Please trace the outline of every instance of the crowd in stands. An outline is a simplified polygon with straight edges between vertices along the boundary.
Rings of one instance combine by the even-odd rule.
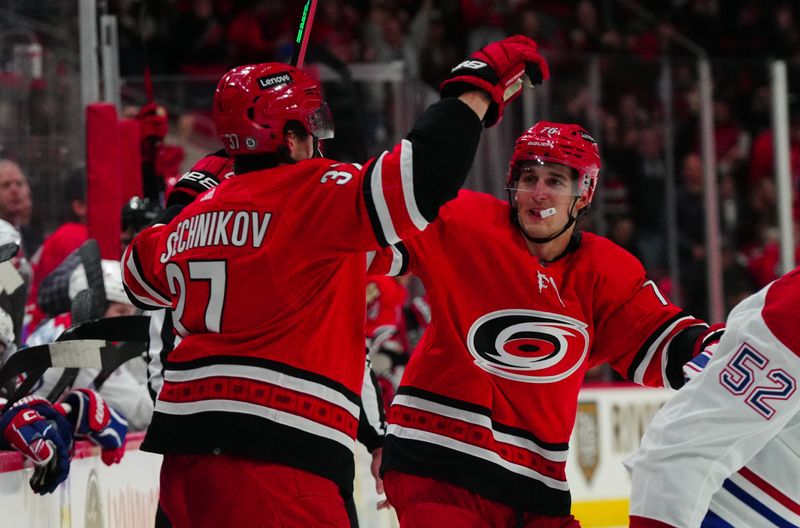
[[[599,57],[603,89],[599,107],[593,103],[588,87],[551,94],[553,119],[584,124],[599,138],[603,164],[600,178],[606,234],[641,259],[665,293],[680,296],[688,311],[707,318],[706,265],[702,171],[698,135],[698,88],[692,53],[673,36],[681,34],[707,51],[714,62],[714,117],[722,234],[726,312],[740,299],[777,277],[779,259],[767,58],[783,58],[789,63],[790,87],[800,85],[800,7],[791,2],[759,2],[752,0],[684,0],[669,2],[639,2],[654,15],[631,11],[627,3],[616,0],[582,0],[574,2],[515,0],[328,0],[320,2],[312,31],[308,62],[322,62],[344,71],[352,63],[403,61],[410,75],[434,90],[467,49],[514,32],[536,39],[560,80],[587,86],[587,57]],[[118,15],[122,76],[141,76],[146,64],[155,75],[217,76],[236,64],[289,59],[303,2],[284,0],[170,0],[110,0],[106,8]],[[36,203],[21,167],[8,159],[0,162],[0,216],[20,230],[26,255],[35,256],[45,234],[29,228]],[[665,154],[664,114],[655,82],[663,53],[672,57],[674,170],[670,175]],[[665,190],[670,177],[676,185],[679,283],[669,281]],[[791,165],[795,189],[800,185],[800,102],[791,97]],[[369,145],[337,146],[341,159],[363,159]],[[73,228],[83,229],[73,194],[65,194]],[[345,130],[334,140],[368,143]],[[346,116],[336,115],[337,127],[347,128]],[[377,127],[362,124],[356,127],[377,135]],[[338,107],[335,94],[328,94],[335,114]],[[598,228],[591,216],[584,229]],[[358,105],[368,106],[369,97],[360,97]],[[376,115],[389,114],[378,104]],[[82,195],[83,188],[67,186]]]
[[[767,58],[781,58],[789,61],[790,86],[800,83],[800,68],[793,68],[800,60],[800,7],[791,2],[695,0],[641,3],[651,14],[631,11],[626,2],[581,0],[576,2],[513,0],[332,0],[320,3],[311,35],[310,60],[338,66],[361,62],[405,61],[410,76],[436,88],[465,50],[514,32],[535,38],[561,80],[573,74],[576,83],[586,82],[586,57],[598,53],[604,90],[599,112],[592,106],[588,89],[564,91],[579,94],[563,102],[555,94],[552,109],[563,120],[602,127],[592,131],[600,137],[608,234],[643,260],[649,272],[667,292],[679,291],[686,307],[700,316],[707,316],[701,161],[698,136],[698,89],[691,51],[678,42],[683,36],[705,49],[715,62],[715,134],[725,266],[726,308],[777,276],[778,250]],[[156,74],[217,74],[242,63],[289,59],[302,3],[284,0],[264,1],[209,0],[161,2],[122,0],[110,3],[120,17],[123,73],[141,74],[144,58]],[[673,56],[675,174],[667,174],[663,114],[654,82],[662,54]],[[665,191],[669,177],[676,188],[680,284],[668,280]],[[798,109],[792,132],[792,166],[796,187],[800,179],[800,113]],[[172,53],[142,53],[142,50],[171,49]],[[625,67],[634,60],[635,79]]]

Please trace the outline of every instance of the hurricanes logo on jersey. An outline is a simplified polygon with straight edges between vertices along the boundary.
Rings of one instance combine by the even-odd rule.
[[[516,309],[492,312],[481,317],[471,326],[467,338],[468,348],[478,366],[489,373],[505,378],[528,383],[550,383],[564,379],[576,371],[587,357],[589,348],[589,337],[586,324],[570,317],[541,311]]]

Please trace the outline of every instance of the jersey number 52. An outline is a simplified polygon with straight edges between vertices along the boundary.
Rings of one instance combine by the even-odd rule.
[[[769,421],[776,412],[774,408],[766,402],[770,400],[787,400],[796,390],[796,380],[783,369],[770,369],[765,376],[773,383],[755,385],[755,379],[758,371],[764,371],[769,363],[769,359],[747,344],[743,344],[731,358],[719,377],[720,382],[728,391],[737,396],[744,396],[744,402]]]

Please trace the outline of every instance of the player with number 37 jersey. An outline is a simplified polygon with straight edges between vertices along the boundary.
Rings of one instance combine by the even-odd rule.
[[[331,117],[317,84],[299,70],[284,64],[270,63],[237,67],[221,78],[213,103],[216,131],[234,161],[235,176],[202,194],[165,223],[140,232],[123,255],[124,280],[132,300],[147,308],[171,308],[175,331],[183,338],[164,364],[164,380],[142,448],[165,454],[162,470],[161,510],[173,525],[221,524],[277,526],[342,525],[339,489],[351,492],[354,473],[353,456],[364,367],[366,252],[422,232],[465,181],[488,110],[496,123],[509,97],[485,93],[494,84],[473,85],[432,105],[397,146],[360,166],[319,157],[318,140],[333,136]],[[531,40],[518,36],[498,44],[508,51],[505,66],[518,78],[531,60],[547,68]],[[244,477],[252,501],[231,495],[218,506],[202,499],[210,493],[195,487],[198,479],[241,483]],[[281,476],[291,472],[292,487],[268,482],[275,469],[264,462],[280,465]],[[330,491],[334,483],[337,497],[324,499],[318,489]],[[201,465],[181,455],[202,455]],[[509,80],[504,68],[494,82]],[[244,463],[248,471],[234,469]]]

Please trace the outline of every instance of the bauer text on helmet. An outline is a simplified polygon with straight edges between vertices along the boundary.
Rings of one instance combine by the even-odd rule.
[[[517,139],[509,167],[507,185],[511,188],[519,179],[521,171],[526,165],[538,163],[554,163],[569,166],[577,171],[578,184],[574,191],[576,197],[585,195],[590,204],[595,192],[600,165],[600,159],[597,143],[587,131],[578,125],[547,122],[543,121],[533,126]]]

